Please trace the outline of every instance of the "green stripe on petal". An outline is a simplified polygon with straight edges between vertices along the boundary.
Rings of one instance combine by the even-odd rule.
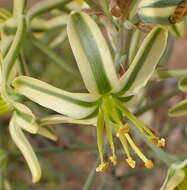
[[[128,64],[130,65],[132,62],[139,48],[141,37],[141,31],[139,30],[135,30],[133,33],[129,49],[128,56]]]
[[[67,123],[76,124],[89,125],[93,125],[95,126],[97,122],[97,118],[96,117],[88,119],[84,119],[84,120],[82,119],[78,120],[68,117],[61,115],[54,115],[46,117],[42,119],[41,120],[41,125],[47,125],[56,124]]]
[[[12,109],[13,108],[2,99],[1,94],[0,96],[0,115],[2,115],[6,114],[6,113],[11,111]]]
[[[186,32],[185,27],[185,23],[183,22],[175,24],[174,24],[170,26],[168,26],[168,30],[170,31],[173,36],[177,37],[181,37],[185,35],[185,30]]]
[[[30,144],[26,138],[20,127],[14,122],[14,118],[10,121],[10,125],[9,128],[11,136],[13,140],[23,155],[29,167],[32,174],[32,179],[33,183],[35,183],[39,181],[41,177],[41,169],[39,163],[35,154]]]
[[[21,76],[16,78],[13,82],[13,86],[14,86],[16,92],[45,107],[53,110],[61,114],[63,114],[77,119],[85,117],[89,115],[93,112],[94,112],[97,106],[97,101],[99,97],[91,95],[87,93],[72,93],[59,89],[39,80],[29,77],[25,76]]]
[[[170,17],[174,15],[177,7],[183,0],[142,0],[140,4],[139,3],[138,15],[141,20],[145,22],[159,24],[171,24]]]
[[[167,30],[161,27],[155,27],[146,37],[141,45],[139,50],[136,55],[133,61],[127,71],[121,78],[117,86],[114,90],[114,93],[117,93],[118,96],[127,96],[135,94],[143,87],[145,86],[152,75],[166,47],[168,34]]]
[[[179,81],[179,85],[178,85],[181,90],[187,92],[187,77],[184,78],[183,78]]]
[[[46,126],[40,126],[37,133],[38,134],[47,138],[51,140],[56,141],[57,139],[57,137],[55,133],[50,127]]]
[[[169,116],[174,117],[180,116],[187,115],[187,99],[185,100],[184,100],[180,102],[176,105],[172,107],[169,111]]]
[[[147,1],[149,0],[144,0],[143,2],[142,0],[141,7],[143,8],[147,7],[160,8],[165,7],[176,6],[180,4],[183,0],[151,0]]]
[[[91,17],[84,13],[73,13],[70,17],[67,25],[68,35],[71,47],[75,56],[77,63],[85,84],[88,90],[93,93],[105,94],[109,92],[115,84],[117,80],[117,77],[110,52],[106,42],[98,26]]]
[[[13,104],[15,112],[14,115],[15,115],[14,118],[14,122],[18,125],[23,129],[33,134],[36,134],[38,132],[39,126],[36,121],[36,119],[32,112],[29,108],[24,105],[20,103],[16,103],[14,102]]]

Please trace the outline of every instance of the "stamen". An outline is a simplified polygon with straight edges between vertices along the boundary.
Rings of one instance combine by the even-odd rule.
[[[112,156],[109,157],[109,159],[112,163],[114,165],[118,164],[117,163],[117,158],[115,154],[115,148],[113,140],[112,129],[110,128],[108,116],[106,114],[105,117],[105,127],[106,129],[108,142],[109,142],[112,153]]]
[[[145,163],[145,167],[150,169],[153,168],[154,165],[152,161],[151,160],[147,160]]]
[[[150,168],[154,167],[153,166],[153,162],[152,161],[147,159],[145,156],[135,144],[131,138],[129,134],[125,134],[125,136],[127,140],[131,146],[134,151],[140,158],[145,164],[145,167]]]
[[[101,162],[100,166],[97,168],[98,171],[102,169],[103,163],[105,163],[104,160],[104,156],[103,145],[103,141],[104,125],[104,116],[102,111],[100,111],[98,116],[97,125],[97,142],[99,154]]]
[[[151,142],[152,140],[153,144],[157,145],[159,147],[165,147],[165,145],[166,143],[164,138],[159,139],[156,137],[151,137]]]
[[[165,147],[166,143],[165,139],[163,138],[161,138],[158,142],[157,146],[160,147]]]
[[[102,172],[106,170],[107,168],[108,170],[109,164],[108,162],[101,162],[101,164],[96,168],[96,172]]]
[[[136,162],[131,158],[133,157],[130,157],[126,159],[127,164],[128,163],[131,168],[135,168],[136,164]]]
[[[128,124],[127,123],[121,127],[118,131],[116,135],[118,137],[125,134],[129,132],[130,128]]]
[[[136,163],[132,158],[130,154],[130,153],[127,141],[125,137],[123,136],[125,135],[119,135],[118,137],[120,140],[122,144],[124,149],[127,156],[127,159],[125,159],[128,164],[131,168],[135,168],[136,164]]]
[[[114,154],[113,156],[110,156],[109,159],[115,167],[116,163],[117,165],[117,158]]]

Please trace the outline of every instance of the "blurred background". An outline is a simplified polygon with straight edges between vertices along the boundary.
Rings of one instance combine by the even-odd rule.
[[[8,129],[10,113],[0,117],[0,147],[9,152],[9,161],[5,175],[6,179],[6,190],[82,190],[88,176],[94,167],[98,157],[97,153],[96,134],[95,128],[90,126],[82,126],[67,124],[54,126],[56,133],[59,138],[57,142],[52,142],[39,136],[27,135],[37,154],[41,164],[43,176],[40,182],[32,185],[30,173],[21,154],[11,140]],[[36,27],[35,35],[39,38],[41,43],[31,43],[31,39],[27,38],[24,47],[24,53],[25,61],[29,69],[30,75],[52,84],[57,87],[72,91],[85,91],[77,66],[70,48],[65,29],[65,25],[61,25],[52,30],[48,30],[43,35],[42,26]],[[110,168],[107,172],[96,174],[96,175],[90,190],[158,190],[162,183],[166,174],[167,168],[156,160],[154,168],[149,170],[144,168],[143,164],[138,161],[136,169],[132,169],[125,163],[123,154],[121,154],[119,145],[119,160],[116,168]],[[169,118],[167,114],[168,108],[185,98],[187,95],[183,93],[173,97],[161,104],[140,116],[140,119],[152,127],[155,131],[166,139],[167,145],[165,149],[169,152],[180,155],[187,153],[187,137],[186,133],[187,121],[187,117]],[[164,60],[165,63],[162,65],[162,69],[187,69],[187,32],[184,37],[171,40],[169,58]],[[177,87],[177,79],[169,79],[161,81],[151,81],[146,90],[144,105],[149,103],[163,95],[171,91]],[[46,115],[51,111],[45,110],[35,104],[28,102],[28,104],[37,115],[39,117]],[[40,50],[42,45],[49,47],[60,59],[60,63],[49,58],[44,51]],[[139,145],[147,155],[153,156],[151,150],[136,136]],[[12,0],[0,0],[0,7],[11,10]],[[64,10],[53,12],[53,15],[64,14],[70,4]],[[28,0],[29,7],[40,0]],[[43,15],[41,18],[50,19],[52,15]],[[71,71],[64,69],[67,64]],[[67,19],[62,16],[62,21]]]

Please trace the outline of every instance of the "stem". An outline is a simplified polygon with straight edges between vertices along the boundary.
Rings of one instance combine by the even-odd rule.
[[[96,168],[100,161],[100,159],[98,158],[93,167],[84,185],[82,190],[90,190],[93,183],[95,179],[96,175]]]
[[[171,70],[167,71],[161,71],[155,72],[152,78],[155,79],[155,78],[158,79],[156,78],[161,79],[176,78],[180,78],[185,77],[187,76],[187,70]]]
[[[22,14],[23,14],[26,3],[26,0],[14,0],[13,3],[13,15],[15,18]]]
[[[177,88],[171,91],[159,98],[155,100],[151,103],[147,105],[146,105],[143,107],[137,110],[134,114],[137,116],[138,116],[155,107],[162,104],[162,103],[166,101],[174,96],[178,95],[179,94],[183,92],[181,91]]]
[[[132,36],[133,30],[129,29],[128,29],[124,26],[124,22],[125,21],[121,20],[119,22],[119,29],[117,45],[117,50],[115,59],[115,63],[117,70],[119,70],[121,65],[124,64],[125,61],[123,61],[128,59],[121,59],[126,56],[126,58],[127,58],[129,50],[131,38]]]

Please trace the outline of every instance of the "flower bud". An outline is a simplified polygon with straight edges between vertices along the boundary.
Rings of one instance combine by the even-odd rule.
[[[167,25],[173,24],[177,23],[182,22],[187,13],[187,1],[185,0],[142,0],[139,5],[138,8],[138,15],[141,21],[148,23],[158,24]]]
[[[164,183],[160,189],[161,190],[175,190],[177,189],[182,190],[186,190],[187,184],[187,159],[181,162],[173,163],[169,169],[165,180]]]

